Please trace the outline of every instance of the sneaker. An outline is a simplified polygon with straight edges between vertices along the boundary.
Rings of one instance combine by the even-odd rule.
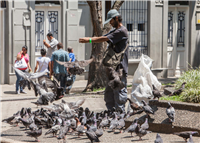
[[[60,99],[64,97],[64,95],[62,95],[57,98]]]
[[[25,91],[20,91],[20,93],[28,94],[25,92]]]
[[[20,94],[20,91],[16,91],[16,94]]]

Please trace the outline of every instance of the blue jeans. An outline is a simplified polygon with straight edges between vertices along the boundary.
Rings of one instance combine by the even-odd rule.
[[[58,73],[60,74],[56,74],[54,75],[56,79],[60,82],[60,86],[63,87],[62,95],[64,95],[64,93],[66,90],[66,83],[65,85],[66,79],[66,74],[64,73]]]
[[[23,89],[19,84],[20,81],[24,79],[15,71],[16,77],[17,77],[16,84],[16,93],[19,89],[19,85],[20,87],[20,91],[23,91]],[[20,70],[24,72],[26,71],[24,70]]]
[[[72,84],[66,89],[71,90],[72,86],[76,79],[76,75],[72,75],[74,74],[70,75],[72,78]]]
[[[118,89],[113,90],[110,86],[107,85],[105,90],[104,99],[105,103],[106,101],[106,105],[107,109],[112,109],[114,106],[116,109],[121,108],[122,111],[125,112],[125,105],[127,98],[127,82],[126,75],[124,72],[121,80],[124,83],[125,87],[120,90]]]

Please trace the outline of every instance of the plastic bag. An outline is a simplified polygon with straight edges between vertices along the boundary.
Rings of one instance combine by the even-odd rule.
[[[18,61],[17,59],[15,62],[14,67],[20,70],[26,70],[27,68],[27,64],[23,56],[21,59],[21,60]]]
[[[141,101],[144,100],[148,103],[149,99],[147,99],[153,97],[152,92],[152,88],[153,90],[152,83],[159,91],[161,88],[161,84],[158,80],[157,78],[152,72],[150,68],[152,65],[152,59],[146,55],[143,55],[143,53],[140,59],[140,62],[137,69],[136,70],[134,74],[132,84],[132,88],[131,99],[136,103],[141,106],[142,105]]]

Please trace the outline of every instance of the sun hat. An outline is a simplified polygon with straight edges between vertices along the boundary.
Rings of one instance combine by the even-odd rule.
[[[107,18],[105,22],[104,21],[104,25],[108,23],[110,20],[116,16],[120,15],[118,11],[115,9],[110,9],[112,10],[108,11],[107,16]]]

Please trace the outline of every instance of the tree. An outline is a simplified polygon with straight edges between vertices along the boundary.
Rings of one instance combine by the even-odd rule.
[[[107,46],[107,43],[105,42],[103,43],[92,43],[92,50],[91,55],[94,55],[95,57],[95,61],[91,63],[89,67],[89,71],[88,82],[86,87],[84,91],[90,91],[94,89],[92,88],[98,88],[105,87],[107,82],[107,77],[105,72],[105,68],[102,64],[102,62],[103,56]],[[103,26],[102,19],[102,2],[99,0],[97,1],[87,1],[88,4],[90,8],[91,18],[92,23],[93,27],[93,36],[98,37],[103,35],[107,33],[111,30],[111,26],[109,23]],[[111,9],[114,9],[119,10],[124,1],[115,1]]]

